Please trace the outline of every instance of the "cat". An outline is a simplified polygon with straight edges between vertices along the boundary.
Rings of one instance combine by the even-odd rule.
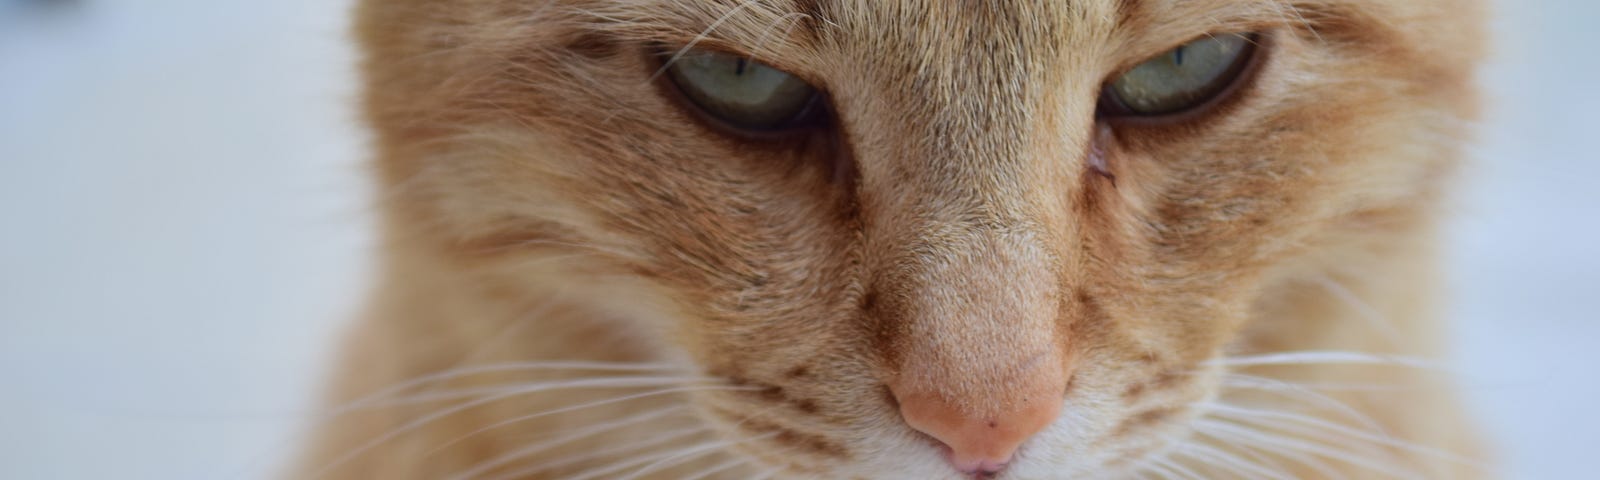
[[[1061,1],[649,0],[366,0],[358,4],[356,33],[364,52],[365,115],[373,130],[384,240],[378,288],[344,345],[326,417],[319,421],[291,479],[636,479],[1474,478],[1490,475],[1484,451],[1445,373],[1426,360],[1442,353],[1436,230],[1476,111],[1474,71],[1483,50],[1481,4],[1471,0],[1083,0]]]

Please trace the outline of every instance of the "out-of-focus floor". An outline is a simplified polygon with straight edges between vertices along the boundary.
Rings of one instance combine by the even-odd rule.
[[[84,1],[79,8],[40,16],[0,1],[0,478],[266,479],[303,419],[337,327],[357,307],[370,249],[365,186],[360,178],[363,135],[353,125],[352,54],[344,43],[345,2],[322,0],[235,1],[169,0],[158,2]],[[1452,234],[1456,360],[1475,409],[1499,445],[1505,478],[1585,478],[1600,422],[1593,406],[1600,393],[1600,329],[1590,307],[1600,295],[1600,255],[1593,246],[1600,218],[1600,164],[1590,146],[1600,134],[1600,93],[1592,85],[1600,70],[1590,46],[1600,39],[1588,23],[1600,14],[1600,5],[1571,0],[1545,2],[1539,9],[1507,0],[1496,17],[1499,51],[1485,78],[1492,99],[1481,147]]]

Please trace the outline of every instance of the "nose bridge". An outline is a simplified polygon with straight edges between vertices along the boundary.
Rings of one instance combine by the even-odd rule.
[[[889,372],[886,382],[908,426],[942,443],[951,465],[963,473],[998,472],[1025,441],[1054,422],[1060,411],[1070,370],[1070,347],[1059,317],[1063,276],[1060,241],[1072,231],[1061,205],[1051,205],[1064,189],[1062,166],[1050,164],[1051,151],[1065,142],[1039,134],[1052,129],[1026,113],[1026,101],[1012,108],[968,112],[963,105],[951,106],[925,124],[908,127],[925,133],[908,137],[922,140],[875,158],[895,167],[865,175],[867,197],[863,203],[871,259],[894,259],[878,266],[874,289],[891,302],[877,302],[880,342]]]
[[[1023,442],[1055,421],[1063,401],[1073,351],[1060,318],[1068,253],[1076,231],[1066,199],[1079,174],[1098,79],[1078,81],[1073,70],[1093,71],[1084,56],[1062,49],[1063,28],[1077,18],[1098,18],[1068,2],[1004,2],[960,8],[904,8],[904,3],[884,2],[865,10],[883,12],[889,29],[873,29],[871,61],[852,71],[860,90],[842,92],[843,118],[849,118],[860,183],[858,189],[870,294],[864,298],[874,351],[881,355],[885,380],[907,425],[943,443],[952,465],[964,473],[997,472]]]
[[[865,211],[874,258],[895,260],[878,268],[897,302],[893,340],[900,386],[939,390],[977,410],[998,410],[1003,380],[1018,378],[1053,346],[1060,287],[1060,264],[1052,239],[1070,231],[1060,206],[1047,205],[1061,190],[1039,173],[1049,154],[1040,144],[1060,145],[1062,141],[1045,142],[1033,137],[1038,130],[1020,106],[965,113],[965,102],[955,102],[923,124],[904,127],[921,133],[878,158],[890,169],[867,176]]]
[[[897,329],[894,383],[899,389],[935,393],[972,414],[990,414],[1001,411],[1020,399],[1008,397],[1022,380],[1062,366],[1064,347],[1057,320],[1060,290],[1055,260],[1043,246],[1037,234],[1021,227],[1007,228],[980,228],[946,236],[934,235],[932,241],[912,250],[901,272],[905,277],[898,297],[905,299],[895,317],[902,324]]]
[[[1027,91],[999,89],[983,102],[953,100],[922,116],[928,121],[900,127],[911,133],[873,157],[875,165],[866,166],[864,209],[872,258],[894,260],[877,266],[879,290],[895,299],[886,329],[889,361],[897,391],[931,395],[963,415],[992,416],[1015,406],[1025,396],[1036,395],[1023,380],[1063,368],[1065,340],[1057,328],[1062,263],[1055,246],[1071,229],[1061,205],[1052,205],[1067,182],[1057,182],[1070,159],[1052,160],[1071,139],[1052,139],[1042,133],[1054,130],[1030,113]]]
[[[903,299],[890,342],[892,373],[886,382],[907,425],[942,443],[951,465],[963,473],[997,472],[1006,465],[1023,442],[1055,421],[1060,410],[1069,371],[1067,346],[1056,321],[1060,293],[1054,261],[1040,243],[1038,236],[1023,228],[977,228],[947,237],[935,236],[910,256],[899,298]]]

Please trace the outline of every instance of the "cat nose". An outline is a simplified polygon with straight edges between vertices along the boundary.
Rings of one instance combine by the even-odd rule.
[[[1003,387],[1004,392],[990,392],[997,396],[1014,400],[988,412],[973,412],[970,406],[975,403],[934,391],[919,390],[899,391],[891,384],[891,390],[899,404],[900,413],[909,426],[936,439],[948,448],[948,460],[955,469],[964,473],[998,473],[1011,461],[1014,453],[1024,442],[1054,422],[1060,413],[1065,387],[1065,376],[1053,369],[1024,377]]]

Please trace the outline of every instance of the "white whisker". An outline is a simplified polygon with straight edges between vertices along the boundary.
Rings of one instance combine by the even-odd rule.
[[[747,459],[737,458],[736,459],[721,463],[710,467],[685,477],[679,480],[700,480],[741,465],[749,463]]]
[[[781,467],[774,467],[762,472],[759,474],[750,478],[750,480],[769,480],[782,472],[785,468],[780,466]]]
[[[1275,454],[1305,466],[1329,479],[1345,478],[1345,476],[1336,472],[1332,467],[1311,456],[1271,443],[1270,438],[1259,439],[1251,437],[1244,437],[1242,433],[1235,435],[1228,432],[1219,433],[1214,431],[1197,430],[1197,433],[1245,448],[1262,451],[1268,454]]]
[[[565,480],[588,480],[619,472],[643,464],[645,465],[634,473],[650,469],[663,463],[687,455],[693,455],[697,453],[709,453],[717,449],[749,441],[767,438],[777,435],[775,433],[738,440],[726,440],[700,444],[666,452],[650,455],[569,477]]]
[[[1252,460],[1265,467],[1269,467],[1277,471],[1289,474],[1289,470],[1279,461],[1248,444],[1235,444],[1228,445],[1237,449],[1234,453],[1243,457],[1247,457]]]
[[[553,462],[535,465],[493,477],[489,480],[509,480],[528,477],[534,473],[547,471],[626,453],[636,452],[660,445],[669,444],[675,441],[696,435],[711,432],[710,428],[703,426],[695,426],[673,430],[655,435],[639,441],[603,448],[580,455],[567,457]],[[650,461],[658,456],[646,456],[642,458],[616,464],[605,465],[598,468],[589,470],[583,476],[565,477],[571,480],[577,480],[581,478],[594,478],[624,470],[631,466]]]
[[[1356,314],[1374,328],[1390,346],[1402,345],[1403,334],[1375,308],[1363,300],[1356,294],[1327,274],[1308,279],[1320,286],[1335,298],[1352,308]]]
[[[1480,463],[1443,450],[1396,439],[1380,431],[1378,435],[1312,417],[1284,412],[1244,408],[1222,404],[1212,404],[1208,406],[1216,415],[1254,424],[1263,427],[1274,427],[1305,434],[1330,433],[1344,436],[1345,440],[1359,440],[1429,456],[1479,468],[1485,467]],[[1296,427],[1289,425],[1266,423],[1270,419],[1299,423],[1306,427]]]
[[[602,379],[587,379],[595,382],[570,381],[553,384],[539,384],[527,387],[513,388],[497,394],[458,404],[408,422],[385,434],[363,444],[355,448],[314,472],[309,478],[319,478],[341,465],[372,449],[401,435],[453,414],[478,406],[521,395],[568,388],[583,388],[591,385],[605,383],[596,381]],[[586,407],[607,404],[644,396],[670,393],[672,389],[658,391],[618,398],[607,402],[597,402],[581,406]],[[574,410],[569,407],[544,412],[540,415],[554,414]],[[669,379],[653,379],[665,384]],[[670,379],[679,382],[686,379]],[[637,386],[652,386],[650,385],[633,385]]]
[[[754,44],[749,60],[757,60],[755,52],[759,52],[765,49],[768,40],[770,35],[777,26],[781,24],[788,24],[785,30],[785,34],[791,32],[798,19],[811,18],[808,14],[797,12],[791,12],[770,23],[763,30]]]
[[[1299,394],[1293,397],[1303,400],[1308,400],[1315,404],[1319,404],[1341,413],[1366,426],[1373,428],[1379,428],[1378,422],[1367,415],[1338,400],[1316,391],[1302,387],[1300,383],[1291,382],[1265,377],[1234,373],[1225,374],[1222,381],[1224,386],[1236,388],[1249,388],[1268,391],[1282,395]]]
[[[451,476],[450,480],[464,480],[472,478],[516,460],[583,438],[628,426],[644,423],[683,411],[685,407],[681,405],[673,406],[594,425],[573,431],[554,438],[524,446],[483,462],[471,469]],[[453,440],[433,449],[429,454],[437,452],[464,439],[493,427],[483,428]]]
[[[1331,364],[1397,366],[1445,372],[1449,372],[1448,368],[1434,361],[1415,357],[1392,355],[1385,355],[1347,351],[1294,351],[1230,357],[1214,359],[1202,363],[1203,365],[1233,367],[1287,365],[1327,365]]]
[[[1194,480],[1196,479],[1179,477],[1177,473],[1165,468],[1162,463],[1154,462],[1150,462],[1135,470],[1135,474],[1149,473],[1153,474],[1163,480]],[[1142,478],[1147,478],[1143,475],[1138,475]]]
[[[1208,464],[1241,473],[1252,478],[1267,478],[1277,480],[1294,480],[1284,473],[1270,470],[1265,467],[1220,449],[1196,443],[1191,443],[1180,447],[1177,453],[1184,454],[1203,460],[1211,460]]]
[[[556,306],[557,302],[549,300],[560,296],[565,288],[555,288],[546,300],[542,301],[535,307],[525,313],[519,314],[511,321],[500,327],[496,333],[485,341],[475,346],[470,353],[457,362],[457,368],[468,365],[475,365],[481,362],[499,347],[516,339],[520,331],[538,323],[532,320],[544,317]]]
[[[1223,380],[1225,385],[1235,387],[1262,390],[1271,390],[1275,389],[1290,390],[1315,391],[1320,390],[1328,391],[1395,392],[1405,392],[1431,389],[1432,387],[1413,385],[1364,383],[1324,382],[1292,382],[1259,376],[1230,373]]]
[[[547,391],[584,388],[599,389],[617,389],[655,387],[711,380],[709,377],[602,377],[559,381],[554,381],[531,384],[515,384],[430,391],[370,404],[366,407],[391,406],[475,398],[499,394],[514,394],[537,393]]]
[[[616,480],[633,480],[653,471],[688,461],[724,448],[742,443],[774,437],[779,434],[775,432],[767,434],[736,440],[727,440],[682,450],[675,454],[658,460],[639,469],[628,475],[619,478]]]
[[[1173,476],[1179,480],[1205,480],[1205,477],[1190,469],[1174,459],[1162,458],[1158,457],[1153,459],[1153,463],[1174,474]]]
[[[760,2],[760,0],[746,0],[723,14],[700,33],[678,50],[658,69],[646,80],[647,84],[655,81],[677,61],[710,35],[714,31],[724,23],[742,10]]]
[[[1362,467],[1395,477],[1409,479],[1421,479],[1420,475],[1390,464],[1376,463],[1355,453],[1310,440],[1263,432],[1246,426],[1220,419],[1196,420],[1196,428],[1208,428],[1215,432],[1228,432],[1234,434],[1235,438],[1254,438],[1267,445],[1273,445],[1283,448],[1291,448]]]
[[[604,371],[625,372],[672,371],[682,368],[668,364],[589,362],[567,361],[548,361],[546,362],[512,362],[470,366],[451,369],[421,376],[385,388],[344,404],[329,411],[326,415],[337,415],[347,412],[371,407],[374,402],[423,385],[466,376],[493,373],[560,371]]]

